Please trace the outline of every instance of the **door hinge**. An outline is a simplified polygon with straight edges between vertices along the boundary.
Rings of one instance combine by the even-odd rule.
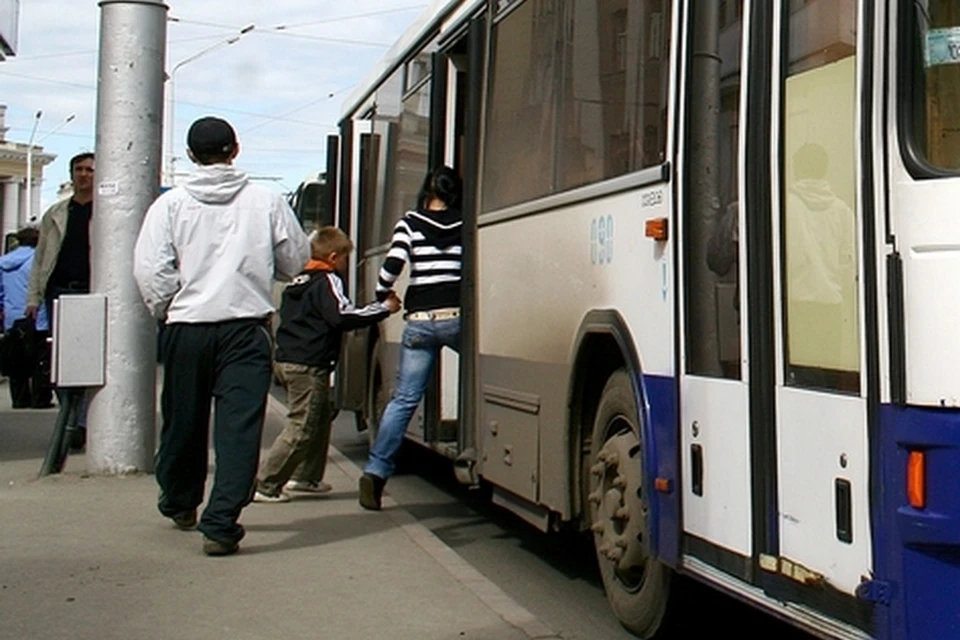
[[[864,580],[856,589],[856,595],[858,599],[868,602],[884,605],[889,605],[891,601],[893,588],[890,582],[878,580]]]

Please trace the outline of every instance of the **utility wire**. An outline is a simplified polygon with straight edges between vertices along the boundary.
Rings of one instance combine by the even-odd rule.
[[[89,55],[98,53],[98,49],[84,50],[38,55],[25,57],[19,56],[5,61],[10,64],[15,64],[19,62],[29,62],[37,60],[65,57]],[[168,40],[168,44],[176,44],[219,39],[221,35],[209,35],[207,36],[202,36],[187,38]]]
[[[418,5],[352,15],[337,16],[309,22],[277,25],[258,29],[261,33],[273,30],[279,31],[304,27],[379,16],[421,9],[425,7],[425,3]],[[170,16],[170,22],[232,30],[240,29],[236,26],[225,24],[194,20]]]
[[[264,119],[269,122],[280,121],[307,126],[328,128],[333,125],[289,118],[284,115],[274,115],[248,111],[217,105],[213,105],[177,100],[175,104],[206,109],[210,109]],[[0,71],[0,76],[7,76],[21,78],[31,81],[94,91],[97,89],[94,85],[86,85],[30,75],[4,71]],[[298,112],[320,101],[319,100],[290,112],[290,114]]]

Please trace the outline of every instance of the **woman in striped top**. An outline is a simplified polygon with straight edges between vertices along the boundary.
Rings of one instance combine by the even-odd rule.
[[[404,304],[407,323],[402,338],[397,388],[380,421],[379,430],[359,485],[359,502],[365,509],[380,510],[383,487],[395,468],[394,458],[402,443],[408,424],[422,397],[441,348],[447,346],[459,352],[460,324],[460,292],[462,247],[461,180],[453,169],[442,165],[428,174],[418,196],[417,209],[406,213],[395,226],[390,250],[378,277],[377,299],[386,299],[406,264],[410,263],[410,276]]]

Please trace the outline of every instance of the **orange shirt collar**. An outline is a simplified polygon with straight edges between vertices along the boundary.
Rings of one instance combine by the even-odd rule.
[[[311,258],[305,266],[306,271],[320,270],[323,271],[334,271],[335,269],[333,264],[324,260]]]

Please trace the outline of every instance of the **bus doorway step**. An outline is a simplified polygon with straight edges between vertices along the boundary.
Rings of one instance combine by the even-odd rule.
[[[479,480],[476,473],[476,449],[470,448],[464,451],[457,456],[454,461],[454,469],[457,480],[462,484],[469,486],[475,486],[479,484]]]

